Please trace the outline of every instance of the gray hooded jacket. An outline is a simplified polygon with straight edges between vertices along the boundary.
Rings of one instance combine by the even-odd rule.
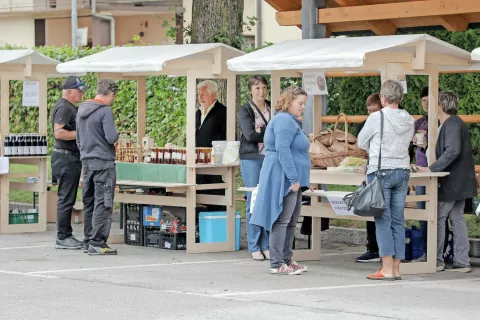
[[[112,110],[106,105],[96,100],[88,100],[80,105],[77,116],[76,123],[77,144],[80,151],[81,160],[94,158],[109,161],[115,161],[116,157],[115,155],[114,144],[118,139],[118,134],[116,129]]]
[[[383,139],[381,143],[382,148],[381,169],[407,169],[410,167],[409,146],[414,133],[414,119],[409,113],[404,110],[386,107],[382,109],[384,116],[384,126]],[[369,164],[367,173],[371,173],[377,171],[380,146],[381,115],[379,111],[371,114],[368,118],[358,137],[358,146],[362,149],[366,150],[369,154]]]

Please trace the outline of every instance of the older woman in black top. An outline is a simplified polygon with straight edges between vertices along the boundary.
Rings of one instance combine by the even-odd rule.
[[[270,105],[266,99],[268,91],[268,87],[266,79],[262,76],[253,76],[248,81],[248,86],[251,97],[250,101],[241,107],[239,114],[239,120],[242,132],[240,149],[241,171],[242,176],[245,187],[256,187],[259,181],[259,177],[264,158],[265,150],[263,142],[265,130],[270,119]],[[249,223],[251,215],[251,208],[250,204],[251,192],[248,192],[246,210],[248,248],[254,260],[259,260],[270,259],[268,244],[269,244],[268,234],[264,228]]]

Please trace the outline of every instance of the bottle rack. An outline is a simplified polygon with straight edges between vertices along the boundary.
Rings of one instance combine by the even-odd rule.
[[[48,151],[48,144],[46,135],[27,133],[21,134],[10,134],[5,137],[4,144],[4,157],[19,157],[42,156],[46,156]]]

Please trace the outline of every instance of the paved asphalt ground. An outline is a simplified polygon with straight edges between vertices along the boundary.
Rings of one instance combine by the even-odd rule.
[[[359,264],[352,261],[363,248],[325,243],[325,255],[322,260],[308,263],[309,271],[299,276],[273,276],[268,274],[269,263],[250,260],[247,250],[231,253],[201,254],[188,255],[183,251],[173,251],[113,244],[119,251],[119,256],[89,256],[80,251],[54,250],[54,225],[49,225],[49,232],[40,234],[14,235],[0,235],[0,319],[86,319],[90,320],[101,319],[129,320],[144,319],[341,319],[361,320],[366,319],[480,319],[480,268],[469,274],[443,272],[432,275],[404,276],[404,280],[392,282],[373,282],[366,279],[366,274],[376,268],[379,264]]]

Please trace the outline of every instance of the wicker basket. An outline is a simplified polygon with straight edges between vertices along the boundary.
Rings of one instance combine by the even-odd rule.
[[[368,159],[368,154],[364,151],[360,149],[356,150],[352,150],[349,148],[348,137],[348,126],[347,117],[344,113],[340,113],[337,118],[333,132],[340,132],[337,127],[338,127],[338,123],[341,116],[344,116],[345,130],[344,134],[345,138],[344,144],[345,148],[345,151],[338,152],[334,152],[327,154],[316,154],[310,153],[311,162],[313,167],[317,168],[338,167],[341,161],[347,157],[355,157],[359,158]]]

